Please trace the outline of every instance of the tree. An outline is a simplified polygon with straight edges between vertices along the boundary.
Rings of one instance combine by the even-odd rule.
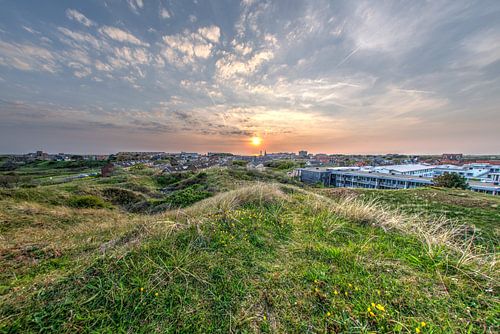
[[[434,177],[433,180],[433,184],[438,187],[451,188],[468,189],[469,187],[466,179],[462,176],[456,173],[445,173],[445,174],[438,176]]]

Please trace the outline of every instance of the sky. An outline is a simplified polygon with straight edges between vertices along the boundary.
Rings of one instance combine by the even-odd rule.
[[[36,151],[83,153],[111,153],[119,151],[186,151],[254,154],[262,150],[269,152],[307,150],[311,152],[370,154],[383,153],[436,154],[453,152],[471,154],[500,154],[500,0],[464,1],[320,1],[184,0],[180,1],[138,0],[74,1],[0,0],[0,153],[24,153]],[[251,145],[251,137],[263,138],[260,146]]]

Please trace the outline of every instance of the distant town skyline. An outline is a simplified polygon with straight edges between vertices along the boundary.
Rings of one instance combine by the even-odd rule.
[[[265,150],[269,152],[296,152],[303,149],[317,153],[362,154],[440,154],[445,153],[500,154],[500,1],[493,1],[289,1],[159,1],[47,1],[0,1],[0,153],[24,153],[36,151],[103,154],[126,151],[206,152],[210,151],[255,154]]]

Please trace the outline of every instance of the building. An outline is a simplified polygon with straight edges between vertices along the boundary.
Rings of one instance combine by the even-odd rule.
[[[447,153],[444,154],[442,154],[442,160],[460,161],[463,159],[463,154],[451,153],[453,154]]]
[[[299,158],[307,158],[308,156],[308,152],[306,150],[302,150],[298,152],[298,154]]]
[[[375,189],[405,189],[429,186],[433,184],[433,177],[439,175],[439,166],[419,166],[403,165],[399,166],[391,165],[393,166],[373,167],[363,167],[303,168],[298,170],[298,174],[301,181],[310,184],[316,184],[320,183],[326,186],[331,187],[364,188]],[[496,195],[500,195],[500,173],[490,173],[487,177],[481,180],[475,179],[468,179],[468,183],[471,190],[478,192]]]

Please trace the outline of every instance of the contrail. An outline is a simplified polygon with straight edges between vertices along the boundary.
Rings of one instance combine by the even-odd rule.
[[[339,67],[340,66],[344,63],[357,52],[360,48],[361,47],[358,47],[355,49],[340,62],[335,68]]]
[[[223,121],[223,123],[225,127],[227,126],[226,121],[226,120],[223,113],[220,113],[220,115]],[[215,108],[216,106],[215,101],[213,99],[211,95],[211,92],[208,92],[208,95],[210,99],[214,106]]]

